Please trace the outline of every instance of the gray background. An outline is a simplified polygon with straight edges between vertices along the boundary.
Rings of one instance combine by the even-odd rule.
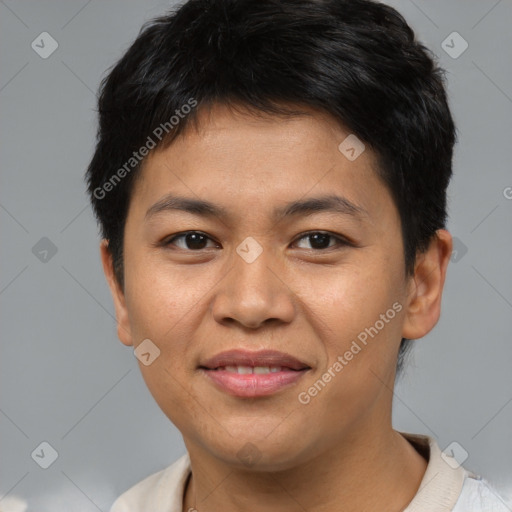
[[[143,21],[165,12],[169,3],[153,1],[28,1],[1,0],[0,82],[2,165],[0,201],[1,243],[0,307],[3,332],[0,374],[0,433],[2,440],[0,479],[0,511],[18,511],[13,498],[21,497],[32,511],[107,511],[116,496],[142,478],[170,464],[185,451],[180,434],[155,404],[141,377],[132,351],[117,340],[111,299],[100,265],[97,230],[85,193],[83,174],[92,153],[95,133],[95,92],[103,74],[135,37]],[[510,67],[512,0],[470,0],[390,1],[407,18],[421,40],[436,53],[448,72],[449,94],[460,137],[454,161],[455,175],[450,187],[450,230],[457,239],[457,253],[450,264],[444,297],[442,318],[434,330],[416,345],[414,357],[396,392],[394,415],[396,429],[434,435],[443,449],[455,440],[470,454],[463,465],[486,476],[500,490],[512,511],[512,356],[511,217],[512,175],[510,171],[512,139],[512,75]],[[60,44],[51,56],[43,60],[30,45],[45,30]],[[48,469],[41,468],[30,455],[45,440],[58,452],[58,457]],[[440,45],[455,30],[470,44],[458,58],[451,58]],[[44,254],[45,237],[51,240],[58,252]],[[453,52],[461,49],[460,41],[449,41]]]

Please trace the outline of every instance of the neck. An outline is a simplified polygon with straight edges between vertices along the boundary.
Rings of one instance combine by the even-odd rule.
[[[287,470],[271,472],[235,468],[205,453],[203,449],[186,442],[190,457],[192,472],[184,496],[183,511],[196,510],[200,512],[267,512],[272,509],[287,512],[302,510],[313,510],[317,512],[330,512],[341,509],[345,512],[359,512],[369,510],[378,510],[382,512],[394,512],[403,510],[416,494],[426,469],[426,462],[403,436],[390,427],[386,432],[359,434],[345,439],[337,446]]]

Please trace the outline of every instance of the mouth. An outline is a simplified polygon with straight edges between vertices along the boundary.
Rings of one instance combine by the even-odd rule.
[[[311,367],[293,356],[280,352],[267,350],[265,351],[251,352],[243,350],[233,350],[223,352],[199,365],[198,370],[202,372],[212,384],[222,391],[233,396],[249,398],[268,396],[296,384]]]

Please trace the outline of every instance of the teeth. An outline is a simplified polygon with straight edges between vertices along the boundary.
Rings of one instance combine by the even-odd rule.
[[[266,374],[270,373],[270,369],[269,367],[257,366],[259,367],[254,367],[253,373],[258,374]]]
[[[224,370],[231,373],[246,374],[264,374],[273,373],[277,372],[282,371],[282,367],[256,366],[258,367],[242,366],[227,366],[223,367],[219,367],[218,370]]]

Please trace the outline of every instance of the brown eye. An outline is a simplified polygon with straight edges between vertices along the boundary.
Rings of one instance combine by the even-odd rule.
[[[171,245],[175,245],[182,249],[189,250],[201,250],[207,248],[208,241],[214,241],[206,235],[200,232],[194,231],[190,231],[175,236],[165,242],[165,246]],[[180,244],[175,242],[180,241]]]
[[[337,245],[339,246],[348,245],[344,240],[337,236],[324,232],[312,232],[302,236],[299,240],[308,240],[311,247],[301,247],[306,249],[321,250],[327,249]],[[333,244],[329,243],[332,241],[336,242]]]

